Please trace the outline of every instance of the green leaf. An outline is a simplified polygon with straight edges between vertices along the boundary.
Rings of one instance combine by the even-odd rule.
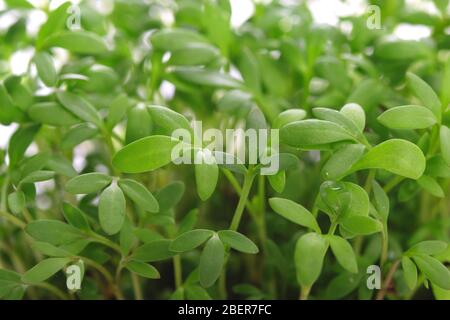
[[[255,243],[244,235],[238,232],[231,230],[223,230],[218,232],[218,236],[223,243],[238,251],[250,254],[255,254],[259,252],[259,250]]]
[[[9,158],[9,166],[14,167],[22,158],[25,152],[28,148],[32,142],[40,127],[39,125],[31,125],[19,127],[12,136],[9,142],[8,152]]]
[[[61,155],[52,155],[48,160],[46,165],[46,169],[47,168],[53,171],[57,174],[71,178],[77,175],[77,173],[73,167],[71,162],[68,159]]]
[[[299,109],[289,109],[280,113],[275,119],[273,123],[273,128],[275,129],[279,129],[288,124],[292,122],[297,121],[303,120],[306,116],[307,115],[305,110]]]
[[[179,140],[166,136],[155,135],[140,139],[126,146],[116,153],[113,159],[113,165],[122,172],[129,173],[139,173],[154,170],[166,165],[172,161],[172,151],[180,142]]]
[[[354,140],[353,136],[338,124],[329,121],[310,119],[309,120],[305,120],[293,122],[281,128],[280,133],[280,137],[283,142],[290,146],[300,148],[310,148],[319,145],[328,144],[341,141],[349,141]]]
[[[119,241],[121,250],[124,255],[128,255],[132,246],[133,246],[135,238],[133,225],[132,224],[129,218],[126,216],[122,227],[120,231],[119,237]]]
[[[308,233],[299,238],[296,244],[294,261],[295,260],[297,279],[300,285],[307,288],[311,287],[321,274],[323,262],[328,246],[327,242],[323,237],[316,233]]]
[[[341,108],[340,113],[341,113],[353,122],[356,127],[358,128],[359,132],[363,132],[365,127],[366,119],[365,113],[364,110],[359,104],[355,103],[348,103]]]
[[[362,144],[347,144],[335,151],[325,164],[322,169],[322,175],[325,179],[330,180],[339,180],[345,176],[349,172],[352,167],[362,156],[364,152],[365,148]]]
[[[137,261],[130,261],[126,264],[126,268],[130,271],[139,275],[146,278],[153,279],[159,279],[160,275],[157,269],[151,265],[143,262]]]
[[[145,244],[135,249],[131,257],[132,259],[144,262],[149,262],[165,260],[170,258],[176,254],[169,249],[173,240],[161,239],[159,240],[155,240],[151,242]]]
[[[179,224],[177,234],[180,235],[188,231],[191,231],[194,227],[198,220],[199,210],[196,208],[188,212],[183,218]]]
[[[213,194],[217,184],[219,174],[219,170],[214,157],[208,149],[198,150],[195,156],[195,175],[197,187],[197,191],[199,196],[201,200],[205,201]]]
[[[68,181],[65,187],[66,191],[73,194],[86,194],[95,193],[101,190],[111,183],[113,179],[109,176],[105,174],[101,173],[91,172],[93,173],[89,173],[74,177]]]
[[[344,182],[345,188],[350,196],[349,202],[347,207],[345,211],[345,215],[353,215],[368,216],[370,203],[369,201],[369,197],[367,193],[363,188],[356,184],[349,182]]]
[[[212,236],[214,235],[214,232],[210,230],[200,229],[188,231],[179,236],[174,240],[170,246],[170,250],[176,252],[183,252],[190,251],[196,248],[202,244],[206,241]]]
[[[450,272],[447,267],[440,262],[436,259],[430,256],[424,255],[416,255],[412,257],[421,271],[431,282],[445,290],[450,290]]]
[[[206,43],[207,39],[199,33],[192,31],[188,29],[162,29],[152,34],[151,41],[154,47],[157,49],[165,51],[173,51],[180,50],[193,43]]]
[[[36,66],[39,77],[46,86],[51,87],[55,87],[57,80],[57,74],[53,62],[51,55],[46,52],[37,52],[34,57],[33,60]]]
[[[5,2],[8,8],[27,9],[32,9],[34,8],[32,4],[29,1],[25,0],[5,0]]]
[[[99,221],[102,228],[107,234],[112,235],[118,233],[122,227],[125,217],[126,205],[126,201],[124,195],[122,191],[117,185],[118,184],[113,183],[102,192],[100,196],[99,203]]]
[[[182,80],[198,85],[209,86],[234,89],[243,87],[243,83],[227,74],[223,73],[217,71],[194,67],[178,67],[172,71],[176,76]]]
[[[426,108],[421,106],[411,105],[406,105],[389,109],[383,113],[378,117],[378,121],[388,128],[395,129],[424,129],[429,127],[437,123],[437,120],[435,116],[430,110]]]
[[[37,47],[41,47],[45,40],[51,35],[55,33],[60,31],[64,26],[67,20],[68,15],[67,11],[71,4],[69,1],[67,1],[54,10],[48,13],[47,21],[40,27],[37,37],[36,42]]]
[[[212,299],[208,293],[205,289],[198,285],[189,285],[185,287],[186,300],[210,300]]]
[[[389,198],[381,186],[374,180],[372,184],[373,191],[374,195],[375,205],[378,212],[383,218],[384,221],[388,221],[387,220],[389,213],[390,207],[390,203]]]
[[[361,280],[361,274],[354,274],[347,272],[344,273],[341,273],[331,280],[326,290],[325,296],[327,300],[328,299],[333,300],[340,299],[348,295],[355,290],[358,286]]]
[[[17,122],[23,120],[24,114],[22,110],[14,105],[11,98],[6,89],[4,85],[0,83],[0,123],[3,124],[8,125],[12,122]]]
[[[247,47],[243,47],[240,51],[239,68],[240,73],[241,73],[246,85],[247,86],[256,92],[261,92],[261,73],[259,64],[254,52]]]
[[[38,182],[49,180],[54,178],[55,173],[52,171],[43,170],[39,170],[31,173],[21,180],[21,184],[29,183],[33,183]]]
[[[317,197],[317,204],[318,208],[328,214],[332,220],[346,213],[352,200],[352,194],[349,189],[347,183],[342,182],[328,181],[324,181],[320,187],[319,192],[319,197]],[[358,196],[367,196],[366,194],[362,194],[359,189],[352,188]],[[356,203],[358,207],[363,207],[357,204],[361,203],[364,204],[360,199]]]
[[[383,227],[380,222],[369,217],[365,216],[352,215],[343,219],[340,223],[345,229],[354,234],[367,235],[382,231]]]
[[[417,181],[418,184],[424,189],[435,197],[444,198],[445,196],[444,192],[442,188],[436,180],[430,176],[422,175]]]
[[[190,43],[180,49],[173,51],[169,60],[169,64],[174,65],[185,66],[204,65],[218,58],[219,54],[219,50],[212,46],[207,44],[201,43]]]
[[[449,167],[450,165],[450,128],[444,125],[442,125],[440,129],[440,147],[442,156]]]
[[[30,90],[28,86],[24,82],[24,77],[18,76],[9,76],[4,80],[4,84],[8,92],[11,97],[14,104],[24,111],[27,111],[32,104],[34,100],[33,95]]]
[[[224,261],[225,250],[223,245],[221,241],[217,235],[213,235],[208,241],[205,246],[203,250],[200,258],[199,271],[199,275],[200,283],[203,287],[207,288],[213,285],[219,277],[221,273]]]
[[[65,202],[63,205],[63,214],[68,223],[76,228],[81,230],[87,232],[91,230],[89,223],[84,213],[78,208],[74,206],[69,203]]]
[[[100,131],[93,125],[89,123],[83,123],[70,129],[63,137],[61,141],[61,148],[64,150],[70,150],[79,144],[84,141],[92,138],[96,136]]]
[[[409,86],[415,94],[421,101],[424,105],[432,111],[436,118],[439,123],[441,119],[441,103],[438,97],[432,88],[424,81],[416,75],[412,73],[408,73],[407,76]]]
[[[404,40],[397,41],[386,41],[378,43],[376,47],[375,46],[374,56],[383,60],[390,61],[409,61],[422,58],[428,57],[431,52],[429,47],[425,43],[420,41]]]
[[[37,122],[44,124],[55,126],[70,126],[76,124],[80,122],[73,114],[67,111],[59,104],[55,102],[43,102],[32,105],[28,110],[28,113],[31,119]]]
[[[151,212],[159,212],[159,205],[157,201],[150,191],[146,187],[140,183],[130,179],[120,179],[118,182],[119,187],[121,188],[127,197],[128,197],[140,207],[145,210]]]
[[[284,191],[286,180],[286,173],[283,169],[283,171],[277,171],[279,172],[274,175],[271,175],[267,176],[269,182],[272,187],[276,192],[280,193]]]
[[[353,273],[358,273],[358,268],[355,254],[352,247],[349,242],[342,238],[338,236],[332,235],[328,235],[327,238],[328,239],[333,253],[340,265],[345,269]]]
[[[406,256],[402,257],[401,265],[402,263],[403,274],[405,278],[405,280],[409,288],[412,290],[416,287],[417,279],[417,269],[414,263],[411,259]]]
[[[295,223],[312,229],[320,233],[320,229],[313,215],[306,209],[302,206],[292,201],[287,199],[277,198],[272,198],[268,200],[271,207],[274,211],[290,221]]]
[[[352,170],[356,171],[363,169],[383,169],[398,175],[413,179],[418,179],[423,173],[425,169],[425,158],[419,147],[408,141],[400,139],[390,139],[376,146],[370,150],[353,166]]]
[[[126,144],[128,144],[141,138],[148,136],[152,133],[153,127],[153,122],[151,117],[147,109],[144,105],[139,104],[135,107],[129,110],[127,116],[127,123],[125,140]]]
[[[67,257],[72,256],[72,253],[48,243],[44,242],[36,241],[32,243],[32,247],[40,252],[45,255],[53,257]]]
[[[332,109],[326,108],[314,108],[312,111],[315,117],[319,119],[331,122],[337,124],[343,128],[349,133],[353,136],[356,137],[360,135],[360,131],[356,124],[342,113]]]
[[[418,243],[412,247],[406,252],[409,254],[420,254],[433,255],[437,255],[444,252],[447,248],[448,246],[446,242],[434,240],[430,240],[426,241],[423,241]]]
[[[21,214],[26,204],[25,194],[21,191],[20,190],[12,193],[8,195],[8,206],[12,213],[17,214]]]
[[[101,55],[108,53],[108,48],[106,44],[102,38],[93,32],[85,31],[63,31],[59,33],[53,35],[48,38],[47,39],[44,44],[45,47],[60,47],[68,50],[74,53],[82,54]]]
[[[174,207],[181,199],[185,191],[185,184],[181,181],[174,181],[163,188],[155,195],[160,207],[160,212],[164,212]]]
[[[131,106],[131,102],[129,98],[128,98],[126,94],[119,94],[111,103],[106,121],[107,125],[108,128],[111,129],[124,118],[128,110]]]
[[[63,268],[66,264],[70,262],[70,258],[50,258],[44,260],[40,262],[35,266],[26,272],[22,277],[22,281],[26,283],[34,284],[42,282],[46,280]]]
[[[154,105],[152,105],[147,108],[155,124],[159,127],[163,128],[168,135],[172,135],[173,131],[177,129],[184,129],[191,133],[192,130],[188,120],[182,115],[166,107]]]
[[[82,232],[76,228],[60,221],[54,220],[48,220],[42,219],[30,222],[25,229],[28,234],[35,239],[39,241],[46,242],[57,246],[85,238]]]
[[[75,94],[69,92],[63,91],[57,92],[57,97],[59,101],[66,109],[74,114],[81,119],[85,121],[93,124],[100,128],[103,126],[103,122],[99,114],[95,108],[87,101],[81,97]]]

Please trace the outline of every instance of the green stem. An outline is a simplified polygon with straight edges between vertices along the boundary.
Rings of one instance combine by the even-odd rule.
[[[308,300],[309,292],[310,294],[311,287],[302,287],[301,290],[299,298],[301,300]]]
[[[229,229],[235,231],[238,229],[244,210],[253,182],[255,175],[252,168],[250,167],[244,178],[244,183],[242,188],[242,192],[240,194],[240,198],[232,219]],[[228,260],[229,252],[230,248],[227,246],[221,275],[219,279],[219,289],[222,299],[226,299],[227,295],[226,284],[226,265]]]
[[[89,232],[88,234],[92,240],[96,242],[104,245],[109,247],[117,252],[121,255],[122,255],[122,252],[119,246],[110,240],[94,232]]]
[[[123,294],[120,289],[119,286],[114,283],[114,279],[110,272],[104,267],[95,261],[85,257],[80,257],[86,264],[86,265],[90,266],[94,268],[102,274],[109,284],[110,286],[113,290],[113,292],[117,299],[122,300],[123,298]]]
[[[94,268],[102,274],[107,281],[111,284],[115,283],[114,282],[113,276],[111,274],[107,269],[95,261],[85,257],[80,257],[86,264],[86,265],[90,266]]]
[[[123,259],[121,259],[117,267],[115,275],[115,284],[117,288],[120,288],[120,282],[121,272],[124,266],[124,262]],[[117,299],[122,300],[124,299],[123,295],[122,297],[121,297]]]
[[[224,265],[223,270],[219,279],[219,292],[221,299],[226,300],[227,298],[226,278],[226,262],[228,259],[228,257],[227,256]]]
[[[242,193],[242,189],[234,175],[228,170],[226,169],[222,169],[222,171],[225,176],[229,181],[233,188],[240,197]],[[249,212],[250,212],[252,216],[256,216],[257,214],[255,209],[249,201],[246,202],[246,207]]]
[[[63,300],[70,300],[70,297],[62,291],[56,287],[48,283],[44,282],[41,283],[33,284],[33,286],[45,289],[47,290],[57,297]]]
[[[382,233],[382,248],[380,260],[380,265],[383,266],[387,260],[388,250],[388,235],[387,228],[384,228],[383,232]]]
[[[400,264],[400,260],[396,260],[392,265],[386,277],[386,279],[383,284],[381,289],[378,293],[376,297],[376,300],[383,300],[386,294],[395,273]]]
[[[131,277],[132,281],[134,295],[136,300],[143,300],[143,296],[142,291],[140,284],[139,279],[137,275],[133,273],[131,273]]]
[[[370,194],[372,188],[372,184],[375,177],[376,171],[375,169],[371,169],[367,177],[364,188],[367,194]]]
[[[22,229],[23,229],[26,227],[26,223],[21,220],[13,215],[5,211],[0,211],[0,217],[2,216],[18,227]]]
[[[0,200],[0,211],[6,211],[7,209],[7,193],[9,185],[10,177],[9,179],[9,174],[6,174],[2,187],[1,191]]]
[[[384,186],[386,187],[383,188],[386,193],[388,193],[401,182],[406,178],[399,176],[397,176],[393,178]]]
[[[182,268],[181,259],[180,255],[175,255],[173,258],[174,275],[175,285],[175,290],[179,288],[182,284]]]
[[[245,205],[247,201],[255,175],[249,168],[249,170],[245,176],[243,185],[242,190],[238,204],[234,213],[232,221],[229,228],[230,230],[237,231],[244,211]]]

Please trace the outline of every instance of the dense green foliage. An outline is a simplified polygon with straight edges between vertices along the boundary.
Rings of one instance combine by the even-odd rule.
[[[111,1],[109,10],[99,11],[91,1],[83,1],[76,11],[67,2],[56,8],[39,8],[48,17],[35,34],[26,27],[37,9],[24,0],[6,0],[0,18],[14,11],[16,19],[0,33],[0,124],[15,128],[6,148],[0,151],[0,299],[211,299],[240,298],[263,299],[398,299],[427,298],[450,299],[450,45],[448,0],[426,1],[436,9],[433,14],[407,6],[403,0],[369,1],[380,9],[381,28],[368,28],[369,15],[342,17],[338,26],[316,25],[305,1],[287,5],[275,0],[265,4],[256,2],[254,15],[240,27],[230,27],[231,8],[229,0]],[[235,157],[186,142],[183,150],[209,161],[190,165],[174,165],[170,154],[179,141],[170,137],[175,129],[185,129],[193,136],[192,120],[201,120],[204,128],[234,128],[279,129],[280,151],[267,154],[280,159],[280,170],[274,175],[263,175],[263,154],[270,145],[259,146],[259,163],[222,164],[216,159]],[[400,23],[429,26],[430,36],[420,40],[399,40],[391,35]],[[22,75],[13,74],[9,65],[18,51],[31,49],[33,56]],[[65,281],[74,265],[82,272],[81,290],[68,290]],[[381,290],[368,289],[368,266],[381,267]],[[81,27],[71,31],[67,22],[75,23],[79,10]]]

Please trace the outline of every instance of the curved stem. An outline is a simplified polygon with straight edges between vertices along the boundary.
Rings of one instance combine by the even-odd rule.
[[[388,193],[401,182],[406,178],[400,176],[396,176],[386,184],[384,188],[383,188],[386,193]]]
[[[85,257],[80,257],[86,264],[94,268],[102,274],[107,281],[111,284],[115,283],[114,282],[113,276],[111,274],[107,269],[95,261]]]
[[[242,191],[238,204],[234,213],[232,221],[229,228],[230,230],[237,231],[244,211],[245,205],[247,201],[253,181],[255,176],[251,170],[245,175],[244,182],[242,189]]]
[[[117,252],[121,255],[122,255],[122,252],[119,246],[110,240],[94,232],[89,232],[88,235],[90,236],[92,240],[96,242],[104,245],[109,247]]]
[[[70,297],[62,291],[56,287],[48,283],[44,282],[41,283],[33,284],[33,286],[45,289],[47,290],[59,298],[63,300],[70,300]]]
[[[233,188],[240,197],[242,193],[242,189],[234,175],[228,170],[222,168],[222,171],[225,176],[229,181]],[[246,205],[247,210],[253,215],[251,216],[256,216],[256,211],[255,209],[249,201],[247,201],[245,205]]]
[[[24,222],[20,219],[9,213],[5,211],[0,211],[0,217],[2,216],[18,227],[22,229],[23,229],[26,227],[26,223]]]
[[[391,267],[383,284],[381,289],[378,293],[376,297],[376,300],[383,300],[386,294],[395,273],[400,264],[400,260],[396,260]]]

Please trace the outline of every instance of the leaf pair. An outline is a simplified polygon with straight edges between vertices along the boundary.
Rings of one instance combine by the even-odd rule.
[[[291,146],[306,149],[327,149],[334,143],[343,141],[350,142],[366,142],[362,132],[365,126],[365,116],[364,112],[360,106],[355,104],[350,104],[343,107],[340,112],[335,110],[324,108],[317,108],[313,109],[313,113],[319,119],[312,119],[290,122],[281,128],[280,136],[282,141]]]
[[[387,127],[393,129],[424,129],[441,122],[442,113],[441,108],[441,103],[438,97],[432,88],[424,81],[416,75],[412,73],[407,74],[408,85],[423,104],[423,106],[413,105],[408,105],[391,108],[378,117],[378,120]]]
[[[125,195],[127,195],[133,202],[146,211],[153,212],[159,212],[159,207],[158,202],[152,194],[142,184],[130,179],[120,179],[117,183],[113,182],[113,178],[107,175],[100,173],[90,173],[72,178],[66,185],[66,191],[76,194],[86,194],[98,192],[102,190],[99,202],[99,219],[101,227],[106,233],[111,235],[119,232],[123,225],[125,218],[126,204]]]
[[[196,229],[182,234],[175,239],[170,246],[170,250],[176,252],[186,252],[194,249],[206,242],[200,260],[199,270],[200,282],[203,287],[209,287],[215,283],[221,272],[225,257],[225,249],[224,245],[227,245],[234,249],[245,253],[254,254],[258,253],[258,248],[252,241],[240,233],[230,230],[223,230],[216,233],[210,230]]]
[[[158,106],[149,106],[148,111],[156,124],[167,132],[172,132],[178,129],[184,129],[188,134],[187,141],[181,140],[166,136],[160,135],[156,135],[143,138],[127,145],[116,154],[113,159],[113,165],[123,172],[132,173],[137,173],[154,170],[166,165],[184,155],[192,156],[190,152],[194,152],[195,166],[195,172],[198,194],[202,200],[206,200],[211,196],[215,189],[217,182],[219,172],[215,157],[209,150],[196,148],[190,145],[191,139],[190,135],[192,131],[186,118],[183,116],[167,108]]]
[[[450,270],[438,260],[431,256],[442,253],[446,250],[448,245],[444,242],[440,241],[424,241],[417,244],[411,248],[403,255],[401,263],[407,285],[411,290],[416,287],[417,279],[417,268],[419,268],[426,278],[439,287],[446,290],[450,290]]]

